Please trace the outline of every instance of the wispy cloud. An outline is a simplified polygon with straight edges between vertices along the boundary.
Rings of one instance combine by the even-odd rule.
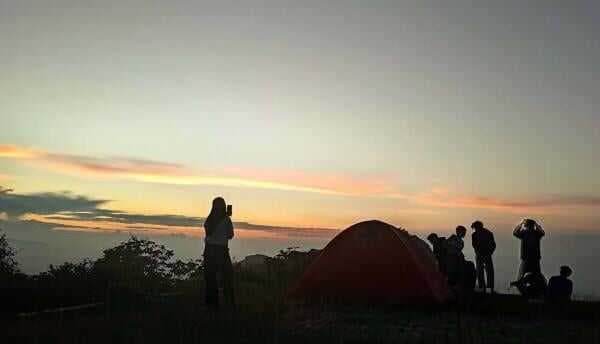
[[[443,188],[436,188],[428,192],[414,196],[413,200],[419,204],[431,207],[446,208],[463,208],[488,209],[501,211],[516,212],[528,211],[535,212],[541,212],[554,210],[558,208],[573,207],[600,207],[600,197],[585,195],[558,195],[524,199],[506,199],[488,196],[468,194],[459,194]]]
[[[426,192],[405,193],[395,189],[389,179],[375,176],[367,177],[355,177],[342,175],[279,170],[265,170],[242,168],[225,168],[219,171],[202,172],[181,164],[132,158],[112,157],[100,157],[55,153],[32,148],[13,145],[0,145],[0,157],[33,164],[40,167],[64,173],[95,178],[123,179],[141,182],[187,185],[207,185],[282,190],[344,196],[364,196],[392,200],[398,200],[427,209],[454,208],[486,209],[502,212],[558,213],[561,208],[591,208],[600,207],[600,197],[585,195],[558,195],[536,196],[521,199],[515,198],[505,198],[489,195],[471,194],[438,187]],[[113,212],[102,216],[109,216],[111,221],[122,222],[131,219],[133,215]],[[40,213],[46,215],[58,212],[57,205],[72,201],[67,194],[61,203],[46,202],[49,213],[44,212]],[[93,200],[99,204],[88,204],[87,207],[98,208],[107,201]],[[169,218],[170,225],[177,225],[178,218]],[[167,218],[156,218],[151,221],[165,222]],[[85,207],[78,216],[83,220]],[[6,213],[10,216],[17,209],[12,209]],[[97,223],[103,218],[93,218]],[[99,216],[97,208],[93,215]],[[27,208],[19,211],[27,213]]]
[[[13,189],[4,188],[0,186],[0,195],[5,194],[7,194],[14,191]]]
[[[205,218],[180,215],[166,214],[134,214],[118,210],[101,208],[110,201],[66,193],[53,193],[19,194],[13,193],[9,190],[1,189],[6,191],[0,193],[0,220],[27,221],[49,225],[56,229],[67,230],[120,232],[141,232],[159,235],[174,235],[203,236],[202,225]],[[233,223],[245,236],[264,237],[315,237],[332,236],[338,230],[326,228],[303,228],[255,224],[244,222]]]
[[[0,145],[0,157],[8,158],[23,159],[28,159],[36,157],[37,153],[31,150],[24,147],[13,145]]]
[[[267,189],[349,196],[367,196],[382,195],[389,191],[386,186],[390,183],[381,182],[381,178],[366,178],[350,177],[346,175],[309,173],[296,171],[272,171],[236,168],[228,168],[220,171],[200,172],[187,166],[166,162],[129,158],[113,157],[109,158],[55,153],[14,145],[0,145],[0,158],[7,158],[32,163],[38,166],[63,173],[92,177],[123,179],[141,182],[160,183],[184,185],[211,185]]]

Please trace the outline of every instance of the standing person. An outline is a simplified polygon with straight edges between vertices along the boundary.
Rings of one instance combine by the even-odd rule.
[[[431,244],[433,253],[436,258],[440,272],[447,276],[447,258],[446,237],[439,237],[436,233],[432,233],[426,238]]]
[[[464,247],[464,243],[463,239],[466,234],[466,229],[463,225],[456,227],[455,234],[451,235],[446,241],[447,245],[447,259],[448,281],[451,286],[456,286],[461,281],[464,262],[464,255],[462,251]]]
[[[530,272],[536,274],[541,274],[541,265],[540,267],[541,254],[540,243],[545,234],[543,228],[535,221],[531,219],[525,219],[514,229],[513,234],[515,237],[521,240],[521,247],[520,251],[521,263],[517,280],[520,280],[526,273]]]
[[[206,302],[207,306],[213,309],[217,309],[219,305],[217,279],[217,272],[221,275],[223,286],[224,302],[230,306],[234,306],[233,283],[233,269],[228,247],[228,241],[234,237],[234,229],[230,218],[231,214],[231,208],[226,206],[225,199],[218,197],[213,200],[211,210],[204,223],[205,233],[204,266],[205,270],[206,292]]]
[[[475,221],[470,227],[475,231],[472,234],[472,245],[474,249],[476,258],[476,274],[479,288],[482,289],[483,293],[486,293],[486,288],[489,288],[491,293],[494,293],[494,268],[492,256],[496,248],[496,245],[493,233],[485,227],[481,221]]]

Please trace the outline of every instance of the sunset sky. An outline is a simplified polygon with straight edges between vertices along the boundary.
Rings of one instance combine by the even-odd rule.
[[[479,219],[506,233],[524,216],[538,218],[546,227],[559,231],[587,232],[600,230],[600,63],[600,6],[594,2],[546,2],[528,1],[480,2],[376,1],[349,1],[285,2],[121,1],[0,1],[0,186],[0,220],[50,223],[55,228],[73,230],[144,230],[193,235],[215,196],[222,195],[234,208],[234,220],[252,236],[266,228],[279,227],[279,236],[313,235],[312,230],[338,229],[373,217],[420,232],[436,228],[447,229]]]

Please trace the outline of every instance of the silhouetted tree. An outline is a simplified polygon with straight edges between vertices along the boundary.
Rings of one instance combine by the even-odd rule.
[[[202,259],[191,259],[186,262],[179,260],[169,264],[169,268],[173,279],[178,281],[189,280],[199,280],[202,270]]]
[[[170,261],[174,254],[173,251],[168,249],[163,245],[158,244],[150,240],[140,239],[132,235],[127,241],[123,242],[117,246],[103,251],[103,257],[99,258],[94,264],[94,268],[101,280],[103,280],[111,286],[149,292],[157,292],[169,288],[173,275],[170,268],[172,266]]]
[[[58,287],[63,288],[67,287],[72,288],[89,288],[94,282],[94,261],[85,258],[82,262],[76,263],[65,262],[57,266],[50,264],[48,271],[43,272],[35,276],[36,280],[48,287]]]
[[[15,259],[16,254],[16,250],[10,246],[6,238],[6,234],[2,234],[0,237],[0,276],[6,278],[18,273],[19,273],[18,265]]]
[[[205,285],[202,283],[203,277],[203,263],[202,259],[190,259],[186,261],[177,260],[169,265],[171,273],[173,286],[177,292],[191,293],[195,293],[199,295],[198,289]]]

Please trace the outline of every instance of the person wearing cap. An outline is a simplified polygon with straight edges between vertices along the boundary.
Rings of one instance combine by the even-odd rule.
[[[521,263],[517,280],[520,280],[526,272],[541,273],[541,268],[540,264],[541,256],[541,239],[546,235],[543,229],[535,220],[529,219],[525,219],[513,230],[513,235],[521,241],[521,247],[520,251]]]
[[[560,266],[560,275],[555,276],[551,277],[548,284],[547,293],[547,298],[550,302],[557,303],[567,302],[571,299],[573,288],[573,283],[569,278],[572,273],[571,268],[567,266]]]
[[[478,286],[485,294],[487,288],[489,288],[490,292],[494,294],[494,268],[492,256],[496,248],[496,245],[493,233],[485,227],[481,221],[476,221],[470,226],[474,231],[472,234],[472,245],[474,249],[476,258],[476,271]]]

